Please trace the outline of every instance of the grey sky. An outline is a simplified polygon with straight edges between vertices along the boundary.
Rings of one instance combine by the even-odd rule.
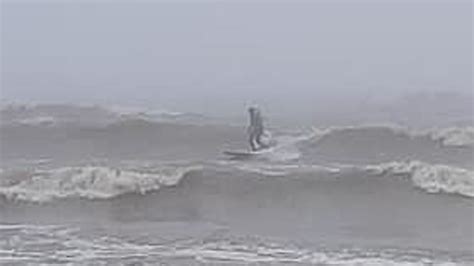
[[[314,104],[332,103],[318,100],[357,96],[366,93],[383,95],[415,90],[449,90],[472,91],[472,3],[468,1],[417,2],[371,1],[292,3],[254,3],[206,2],[198,3],[128,2],[117,3],[97,2],[56,3],[2,2],[1,50],[2,54],[2,98],[11,100],[50,101],[139,104],[189,110],[204,111],[226,108],[234,109],[252,101],[260,102],[273,108],[295,106],[308,109]]]

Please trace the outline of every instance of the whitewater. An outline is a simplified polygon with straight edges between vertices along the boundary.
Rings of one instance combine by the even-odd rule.
[[[474,129],[472,125],[420,128],[389,124],[363,124],[348,126],[289,128],[274,126],[272,132],[278,145],[270,151],[247,160],[235,160],[222,154],[222,150],[246,147],[245,126],[202,115],[162,110],[90,106],[9,106],[2,109],[1,132],[2,153],[0,175],[0,264],[11,265],[346,265],[472,265],[474,261],[473,247],[474,167]]]

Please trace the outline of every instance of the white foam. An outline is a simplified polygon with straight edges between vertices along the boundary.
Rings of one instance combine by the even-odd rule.
[[[438,193],[442,192],[447,193],[457,194],[469,197],[474,197],[474,171],[466,169],[445,165],[433,165],[417,161],[412,161],[408,162],[393,162],[376,165],[366,166],[366,169],[370,171],[374,171],[378,174],[388,173],[408,175],[415,186],[424,190],[430,193]]]
[[[131,116],[142,117],[149,117],[165,115],[174,116],[178,116],[183,114],[184,113],[160,109],[155,109],[139,107],[127,106],[107,106],[106,109],[120,116],[124,116],[127,117]]]
[[[434,129],[426,133],[432,138],[432,139],[436,141],[440,141],[444,146],[474,146],[474,127],[468,127],[454,127],[439,129]]]
[[[12,186],[4,186],[0,187],[0,194],[12,200],[16,200],[34,202],[46,202],[54,199],[69,198],[103,199],[110,198],[127,193],[139,193],[143,194],[153,190],[157,190],[162,186],[171,186],[177,184],[184,174],[199,167],[194,166],[186,167],[162,167],[154,169],[148,169],[144,171],[97,166],[86,166],[84,167],[66,167],[43,172],[36,172],[31,177]]]
[[[14,234],[7,234],[4,241],[0,241],[0,263],[28,263],[36,265],[53,259],[65,262],[69,265],[100,264],[128,263],[130,258],[133,262],[144,257],[150,263],[166,260],[187,259],[192,264],[222,264],[237,265],[258,264],[268,265],[279,264],[330,265],[420,265],[464,265],[447,258],[440,260],[425,253],[412,251],[408,254],[400,250],[363,250],[357,249],[321,250],[312,250],[293,245],[284,244],[265,240],[250,241],[235,239],[222,240],[200,239],[188,239],[171,243],[167,242],[163,244],[152,244],[130,241],[117,237],[102,235],[92,237],[82,236],[78,228],[63,226],[48,226],[20,225],[16,226],[6,225],[11,230],[16,230]],[[56,246],[54,252],[38,252],[45,243]],[[20,244],[22,249],[13,249]]]
[[[390,123],[367,123],[365,124],[357,125],[337,126],[333,126],[322,128],[313,127],[313,131],[315,134],[314,136],[318,139],[324,136],[329,135],[335,132],[345,131],[347,130],[370,129],[385,128],[397,133],[407,133],[411,131],[409,129],[396,124]]]
[[[439,142],[444,146],[460,147],[465,146],[474,146],[474,127],[470,126],[460,127],[432,128],[431,129],[417,130],[404,127],[392,124],[365,124],[367,125],[353,126],[331,127],[322,129],[314,128],[314,136],[313,141],[319,141],[322,137],[333,134],[333,133],[348,130],[366,129],[375,128],[383,128],[388,129],[397,134],[403,134],[409,137],[427,137],[434,141]]]
[[[297,146],[301,142],[314,138],[314,137],[320,133],[314,129],[312,132],[294,135],[282,135],[275,137],[276,146],[271,148],[271,152],[267,152],[263,154],[265,158],[269,160],[269,161],[278,162],[294,161],[299,159],[301,157],[301,153]]]
[[[51,125],[56,123],[56,119],[54,117],[50,116],[35,116],[37,117],[32,117],[18,120],[17,123],[25,125]]]
[[[302,173],[326,173],[335,174],[340,172],[339,168],[317,165],[290,164],[273,165],[258,163],[253,163],[249,164],[237,164],[233,166],[242,171],[254,173],[265,176],[276,176],[274,177],[283,176],[294,176],[291,174]]]
[[[268,176],[284,176],[287,174],[286,169],[280,167],[263,164],[239,164],[241,165],[236,165],[236,168],[242,171],[259,174],[261,175]]]

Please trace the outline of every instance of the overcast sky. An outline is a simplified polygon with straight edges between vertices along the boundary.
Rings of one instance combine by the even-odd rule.
[[[203,111],[237,109],[250,102],[257,102],[274,108],[311,108],[312,104],[329,105],[336,104],[325,99],[359,97],[365,93],[382,96],[417,90],[441,90],[472,91],[472,1],[355,1],[314,1],[310,3],[274,3],[190,2],[168,3],[152,1],[115,3],[100,1],[62,3],[46,1],[42,3],[2,1],[1,9],[1,95],[3,99],[42,102],[74,102],[162,106],[173,109]]]

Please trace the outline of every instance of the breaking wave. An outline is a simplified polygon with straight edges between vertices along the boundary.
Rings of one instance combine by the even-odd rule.
[[[81,167],[66,167],[45,171],[36,171],[21,179],[24,180],[9,185],[0,187],[0,194],[11,200],[34,202],[43,202],[50,201],[54,199],[71,198],[102,199],[106,199],[128,193],[137,193],[144,194],[151,191],[157,190],[163,186],[171,186],[177,184],[182,177],[187,173],[198,168],[197,166],[181,167],[169,167],[163,166],[158,168],[142,170],[132,169],[124,169],[100,166],[83,166]]]
[[[290,183],[295,178],[304,177],[317,183],[321,177],[337,179],[338,176],[344,176],[348,178],[358,178],[360,172],[370,176],[378,175],[384,178],[394,178],[398,176],[406,176],[412,185],[428,193],[445,193],[474,198],[474,171],[462,168],[438,164],[430,164],[418,161],[394,162],[362,166],[358,165],[344,165],[336,164],[332,165],[296,164],[287,163],[279,164],[271,164],[263,162],[251,162],[253,163],[221,161],[217,163],[203,165],[181,166],[127,167],[118,168],[114,167],[98,166],[65,167],[44,171],[34,171],[30,173],[21,173],[24,175],[21,180],[5,181],[8,171],[2,174],[3,183],[0,187],[0,194],[9,200],[41,203],[59,199],[107,199],[130,193],[143,194],[165,187],[177,185],[188,173],[190,177],[197,177],[190,172],[199,170],[201,174],[198,178],[211,179],[220,177],[221,182],[225,182],[232,187],[234,183],[246,186],[252,184],[245,184],[249,179],[241,179],[239,173],[246,175],[251,174],[266,178],[276,177],[287,179]]]
[[[408,175],[415,186],[429,193],[443,193],[457,194],[469,197],[474,197],[474,171],[445,165],[433,165],[417,161],[412,161],[410,162],[391,162],[378,165],[366,166],[366,169],[370,171],[375,171],[376,174]]]
[[[444,146],[474,146],[474,127],[451,127],[442,129],[432,130],[427,133],[432,139],[436,141],[440,141]]]
[[[299,143],[307,141],[315,137],[318,131],[310,131],[312,132],[301,134],[282,134],[275,137],[276,146],[272,148],[267,152],[262,153],[261,156],[269,161],[274,162],[282,162],[295,161],[301,158],[301,153],[298,147]]]

